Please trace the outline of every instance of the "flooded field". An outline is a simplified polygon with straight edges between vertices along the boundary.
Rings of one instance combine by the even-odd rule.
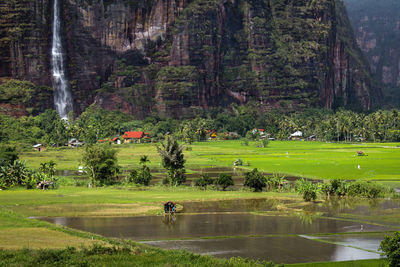
[[[387,200],[376,203],[363,202],[359,203],[353,201],[352,206],[343,203],[334,209],[332,203],[311,205],[307,208],[324,215],[306,217],[300,216],[267,216],[262,212],[274,210],[277,205],[285,202],[292,205],[291,200],[251,199],[247,200],[205,201],[183,203],[184,208],[183,212],[171,218],[162,216],[120,217],[68,217],[42,218],[44,220],[61,225],[110,237],[130,239],[154,246],[167,249],[184,249],[201,254],[227,258],[236,256],[273,261],[277,263],[289,263],[319,261],[337,261],[380,258],[378,248],[385,231],[395,230],[392,225],[377,224],[351,220],[346,220],[340,217],[349,214],[366,214],[383,209],[393,211],[399,209],[399,202]]]
[[[227,258],[240,256],[241,257],[271,261],[275,263],[292,263],[307,262],[330,261],[361,260],[359,259],[378,259],[380,254],[350,247],[314,241],[298,236],[282,236],[280,237],[239,238],[229,239],[208,239],[186,240],[162,241],[156,241],[142,242],[144,243],[166,249],[184,249],[204,255],[212,255],[216,257]]]
[[[364,224],[362,228],[360,223],[356,223],[345,221],[322,218],[315,219],[311,224],[302,222],[301,218],[282,216],[264,216],[248,214],[203,214],[199,215],[176,215],[174,223],[164,223],[163,216],[119,217],[73,217],[51,218],[44,219],[47,221],[77,229],[95,233],[109,237],[126,238],[138,240],[179,239],[184,238],[199,237],[257,235],[291,235],[325,233],[354,232],[362,230],[365,231],[380,231],[389,230],[386,227]]]

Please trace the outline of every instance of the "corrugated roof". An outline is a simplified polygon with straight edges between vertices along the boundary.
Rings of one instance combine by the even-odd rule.
[[[123,136],[126,139],[134,138],[135,139],[139,139],[143,137],[143,131],[137,132],[131,131],[133,132],[125,132]]]

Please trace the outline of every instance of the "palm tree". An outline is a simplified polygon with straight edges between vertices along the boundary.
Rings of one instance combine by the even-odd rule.
[[[142,164],[143,164],[144,168],[145,167],[147,162],[150,162],[150,160],[149,160],[147,155],[144,155],[140,157],[139,163]]]
[[[178,144],[178,143],[172,136],[168,135],[165,140],[165,142],[161,142],[161,146],[156,146],[157,150],[161,157],[162,161],[163,167],[167,169],[168,174],[168,178],[170,185],[178,185],[186,181],[184,166],[185,161],[184,156],[182,152],[185,147]]]

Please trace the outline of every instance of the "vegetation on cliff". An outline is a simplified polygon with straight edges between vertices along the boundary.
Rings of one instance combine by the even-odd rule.
[[[263,111],[272,108],[295,110],[311,107],[334,108],[344,106],[360,109],[370,109],[380,92],[371,82],[368,65],[355,44],[345,9],[341,1],[331,0],[306,1],[256,0],[222,1],[216,0],[170,1],[96,1],[66,2],[62,5],[68,68],[74,99],[74,111],[80,113],[95,100],[107,109],[118,109],[131,114],[141,114],[142,119],[153,112],[174,117],[186,117],[199,115],[199,110],[220,106],[226,107],[233,103],[243,104],[252,101],[261,102]],[[1,47],[3,61],[0,65],[0,75],[29,80],[41,85],[50,85],[48,45],[49,33],[49,15],[52,11],[47,1],[25,0],[18,3],[14,1],[2,5],[2,11],[13,20],[10,25],[3,21],[0,35],[4,40]],[[19,31],[18,39],[11,40],[17,28],[26,29]]]

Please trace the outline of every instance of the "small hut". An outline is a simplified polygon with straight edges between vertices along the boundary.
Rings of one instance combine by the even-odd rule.
[[[45,146],[41,144],[35,144],[37,145],[33,145],[34,150],[39,152],[44,151],[46,150],[46,146]]]
[[[301,131],[297,131],[295,132],[289,136],[289,140],[301,140],[303,137],[303,133]]]

